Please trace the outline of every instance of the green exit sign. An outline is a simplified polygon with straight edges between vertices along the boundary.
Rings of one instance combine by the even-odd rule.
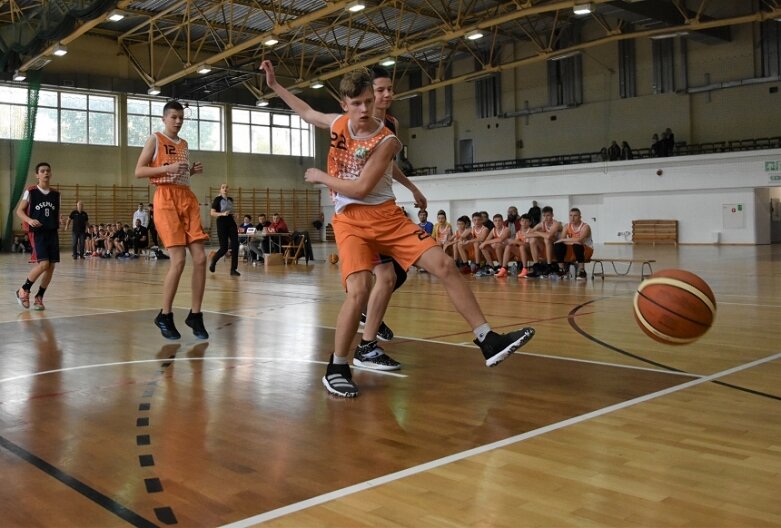
[[[781,162],[777,161],[765,161],[765,171],[768,172],[776,172],[780,170],[781,170]]]
[[[771,175],[770,177],[770,181],[777,181],[781,182],[781,175]]]

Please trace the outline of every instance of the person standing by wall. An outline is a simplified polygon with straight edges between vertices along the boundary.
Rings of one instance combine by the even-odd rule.
[[[83,209],[83,201],[78,201],[76,205],[76,209],[71,212],[66,222],[65,229],[72,228],[72,258],[75,260],[79,258],[85,259],[85,243],[89,219],[88,215]]]
[[[217,262],[231,249],[231,265],[230,276],[240,276],[238,269],[238,259],[239,249],[238,228],[233,215],[233,199],[227,195],[229,189],[227,183],[223,183],[220,187],[220,193],[213,201],[211,206],[210,215],[216,219],[217,231],[220,245],[220,249],[211,257],[209,267],[210,272],[215,273]]]

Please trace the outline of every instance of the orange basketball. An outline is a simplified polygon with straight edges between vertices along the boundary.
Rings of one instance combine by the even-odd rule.
[[[334,264],[338,263],[339,259],[339,258],[338,254],[334,253],[331,253],[328,258],[330,263],[333,264]]]
[[[716,302],[714,294],[706,282],[695,274],[679,269],[668,269],[657,272],[639,285],[634,298],[634,315],[639,326],[648,335],[654,339],[665,344],[678,345],[691,343],[703,335],[712,325],[716,312]]]

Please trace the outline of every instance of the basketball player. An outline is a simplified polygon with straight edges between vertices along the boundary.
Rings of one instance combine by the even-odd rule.
[[[401,364],[386,354],[382,348],[377,345],[377,338],[389,342],[393,337],[393,333],[383,320],[392,293],[403,285],[407,277],[407,271],[388,255],[379,255],[378,263],[373,270],[375,281],[370,294],[367,307],[362,311],[361,320],[364,325],[361,341],[355,352],[353,365],[380,370],[396,370],[401,368]],[[376,67],[372,71],[373,81],[372,85],[375,99],[374,116],[385,124],[385,125],[395,135],[399,128],[398,120],[387,112],[393,100],[393,87],[389,72],[383,68]],[[411,191],[417,207],[425,209],[427,202],[425,197],[400,169],[397,165],[392,163],[393,178]]]
[[[137,178],[148,178],[150,183],[157,186],[153,199],[156,229],[169,252],[171,262],[164,284],[162,309],[154,321],[165,339],[178,339],[182,336],[175,327],[172,310],[173,302],[186,259],[186,248],[190,251],[194,268],[192,274],[192,308],[185,321],[197,338],[208,339],[209,335],[204,326],[201,308],[205,285],[206,259],[204,245],[208,237],[202,228],[199,203],[190,187],[190,175],[203,172],[203,165],[198,162],[190,164],[188,143],[178,135],[184,121],[183,105],[176,101],[168,101],[163,110],[164,132],[155,132],[147,140],[138,159],[135,174]]]
[[[16,293],[17,302],[25,309],[30,309],[30,292],[36,280],[42,276],[38,291],[35,295],[33,309],[39,311],[45,310],[44,295],[52,279],[56,263],[59,262],[59,239],[58,232],[60,225],[59,215],[60,211],[60,193],[50,188],[50,181],[52,173],[50,164],[44,162],[36,164],[35,173],[39,184],[26,188],[16,210],[17,216],[22,220],[25,231],[27,231],[32,251],[31,261],[37,264],[27,276],[26,281]]]
[[[554,278],[556,275],[556,266],[553,264],[555,256],[554,251],[554,244],[560,238],[562,231],[562,226],[560,222],[555,219],[552,207],[546,206],[542,208],[542,219],[537,225],[533,227],[532,232],[527,235],[527,239],[531,239],[530,243],[536,245],[537,253],[540,259],[545,254],[545,263],[542,270],[542,273],[538,273],[534,268],[528,273],[527,278],[546,277],[551,273]]]
[[[329,173],[313,168],[306,170],[305,177],[306,182],[326,184],[331,190],[335,205],[335,213],[332,222],[342,263],[341,272],[347,295],[338,316],[335,339],[335,349],[322,381],[328,392],[340,396],[354,398],[358,393],[348,362],[349,348],[371,288],[376,253],[388,254],[405,269],[412,265],[423,267],[442,282],[454,306],[470,325],[488,366],[495,366],[532,338],[535,330],[526,328],[503,336],[492,331],[468,285],[438,244],[408,219],[396,204],[392,189],[392,164],[402,145],[389,129],[373,115],[374,97],[371,75],[366,69],[359,69],[345,75],[340,82],[341,105],[346,114],[325,114],[318,112],[277,83],[271,62],[267,60],[260,65],[266,73],[267,85],[306,122],[331,131],[331,145],[328,162]]]
[[[569,213],[569,222],[564,226],[563,235],[554,245],[554,250],[559,267],[559,275],[564,276],[567,272],[566,268],[568,264],[566,260],[567,246],[571,246],[577,265],[577,269],[576,280],[587,280],[587,275],[585,268],[585,262],[590,259],[593,252],[593,245],[590,226],[581,220],[581,211],[577,208],[572,208]]]

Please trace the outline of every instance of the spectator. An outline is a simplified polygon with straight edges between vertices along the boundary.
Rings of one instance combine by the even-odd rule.
[[[665,156],[673,156],[675,149],[675,138],[673,133],[670,128],[666,128],[664,133],[665,151]]]
[[[651,144],[651,157],[660,157],[664,156],[663,149],[663,144],[660,140],[658,134],[653,134]]]
[[[531,223],[531,227],[535,226],[540,222],[542,213],[537,201],[533,199],[532,205],[527,213],[529,215]]]
[[[608,150],[605,146],[600,150],[599,155],[599,160],[602,161],[608,161],[609,157]]]
[[[320,212],[317,219],[315,219],[312,223],[313,227],[318,231],[319,231],[323,228],[324,224],[324,213]]]
[[[272,220],[270,224],[266,229],[267,233],[270,234],[289,233],[288,227],[284,220],[277,212],[272,215]],[[281,245],[283,244],[282,237],[276,237],[273,247],[272,244],[271,237],[266,237],[263,241],[263,248],[265,253],[271,253],[273,248],[277,252],[281,252]]]
[[[520,227],[520,220],[517,207],[513,206],[509,206],[507,210],[507,218],[506,223],[510,231],[510,237],[514,237],[516,232]]]
[[[149,225],[149,214],[144,208],[144,204],[139,202],[137,210],[133,213],[132,224],[134,227],[136,224],[136,220],[141,220],[141,224],[143,227],[148,229]]]
[[[482,269],[485,265],[481,260],[482,255],[480,246],[487,238],[491,230],[483,224],[483,212],[475,212],[472,217],[472,221],[471,238],[474,262],[473,266],[471,270],[473,273],[480,271],[487,275],[487,270]]]
[[[433,224],[427,220],[428,214],[425,209],[420,209],[418,215],[419,221],[418,226],[429,235],[431,235],[433,231]]]
[[[445,210],[439,210],[437,214],[437,223],[433,228],[432,232],[437,243],[444,248],[449,243],[453,236],[452,227],[447,221]]]
[[[74,260],[79,258],[84,259],[85,249],[85,243],[88,224],[88,215],[83,209],[83,201],[78,201],[76,205],[76,209],[71,212],[66,222],[65,230],[72,224],[72,256]]]
[[[255,227],[252,223],[252,219],[250,215],[244,215],[242,223],[238,226],[238,233],[245,233],[248,228]]]
[[[134,254],[138,256],[139,250],[147,249],[148,243],[148,230],[142,223],[141,218],[136,218],[135,222],[135,226],[133,230],[133,244]]]
[[[482,274],[478,272],[477,276],[496,273],[501,265],[504,252],[504,248],[509,237],[509,230],[505,225],[502,215],[497,213],[493,218],[494,227],[484,241],[478,246],[481,252],[486,261],[486,268]],[[498,266],[494,267],[494,261],[498,262]]]
[[[463,264],[459,256],[457,247],[467,230],[470,222],[467,216],[462,216],[457,219],[457,226],[450,239],[443,247],[444,251],[453,258],[458,268],[461,268]]]
[[[608,157],[609,161],[615,161],[620,159],[621,155],[621,148],[614,139],[608,149]]]
[[[574,257],[577,263],[577,269],[576,280],[587,280],[587,274],[585,270],[585,262],[590,259],[593,252],[591,233],[590,226],[581,220],[581,211],[577,208],[571,208],[569,215],[569,223],[564,226],[563,237],[558,240],[554,245],[554,250],[559,268],[559,274],[562,278],[567,276],[567,268],[570,264],[566,261],[567,246],[571,246],[573,251]]]
[[[529,242],[532,240],[528,235],[533,231],[530,224],[530,216],[527,214],[520,216],[521,227],[514,237],[510,238],[505,245],[501,268],[497,272],[495,276],[499,278],[507,277],[508,273],[508,264],[513,257],[520,268],[519,278],[526,278],[529,272],[528,263],[536,261],[535,248],[537,247]]]
[[[621,159],[624,160],[629,160],[633,159],[633,153],[631,148],[627,141],[622,141],[621,150]]]
[[[248,241],[247,248],[250,253],[250,260],[264,263],[263,253],[261,247],[261,238],[257,235],[261,234],[265,234],[265,230],[271,225],[271,222],[267,220],[266,214],[260,214],[258,217],[258,222],[255,227],[256,229],[256,236],[252,238]]]
[[[455,241],[454,251],[454,255],[457,255],[456,262],[461,264],[461,272],[467,274],[473,272],[468,264],[476,258],[473,252],[472,240],[473,236],[471,222],[468,216],[464,215],[458,218],[458,229],[454,236]],[[464,227],[462,228],[462,223]]]
[[[541,261],[544,254],[545,264],[539,273],[534,269],[529,272],[527,278],[535,278],[539,276],[546,277],[551,273],[555,273],[556,267],[553,263],[555,258],[554,249],[555,242],[560,238],[562,230],[562,225],[554,218],[552,206],[545,206],[542,210],[542,221],[525,237],[531,239],[530,244],[536,245],[536,251],[533,251]]]
[[[490,220],[489,215],[487,211],[481,211],[482,225],[486,227],[490,230],[493,230],[495,226],[494,225],[492,221]]]

